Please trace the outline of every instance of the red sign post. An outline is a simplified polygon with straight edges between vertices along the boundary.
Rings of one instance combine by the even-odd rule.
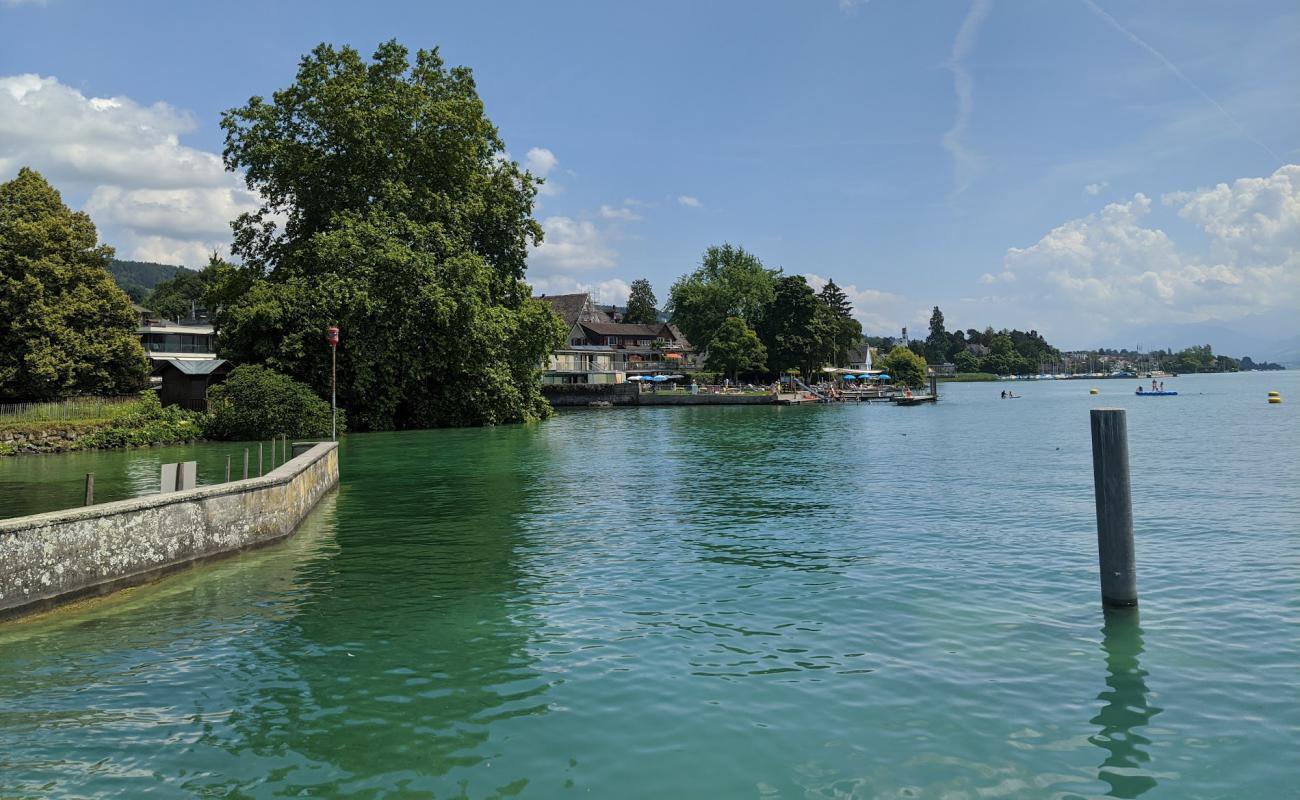
[[[332,363],[331,376],[331,409],[332,413],[331,428],[332,440],[337,440],[337,415],[336,382],[337,349],[339,341],[339,328],[331,325],[326,332],[327,341],[331,348]]]

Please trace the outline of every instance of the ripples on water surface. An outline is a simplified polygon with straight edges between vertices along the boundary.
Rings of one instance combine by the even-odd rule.
[[[1296,797],[1300,732],[1300,418],[1300,383],[1293,374],[1178,378],[1179,399],[1132,399],[1130,383],[1104,382],[1098,399],[1080,382],[1016,385],[1024,399],[1000,402],[995,384],[953,385],[939,407],[698,408],[583,411],[530,427],[353,436],[345,443],[342,483],[291,541],[100,601],[0,626],[0,796],[461,797],[1056,797]],[[1099,402],[1129,406],[1142,613],[1102,616],[1098,599],[1087,409]],[[1265,406],[1269,388],[1282,389],[1288,405]]]

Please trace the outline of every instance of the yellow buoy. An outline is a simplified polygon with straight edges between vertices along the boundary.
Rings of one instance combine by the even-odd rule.
[[[1267,401],[1271,404],[1279,404],[1283,401],[1280,396],[1270,396]]]
[[[1095,388],[1091,388],[1089,391],[1090,396],[1091,395],[1097,395],[1099,394],[1099,390]]]
[[[1280,392],[1275,390],[1273,390],[1268,392],[1268,396],[1273,397],[1280,397]]]

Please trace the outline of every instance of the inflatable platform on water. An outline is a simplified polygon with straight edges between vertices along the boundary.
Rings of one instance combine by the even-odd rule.
[[[1141,396],[1177,396],[1179,392],[1175,391],[1137,391],[1134,395]]]

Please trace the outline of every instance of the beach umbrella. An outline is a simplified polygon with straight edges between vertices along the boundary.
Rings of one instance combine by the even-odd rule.
[[[627,381],[642,381],[647,380],[646,376],[635,375],[627,377]]]
[[[878,376],[879,379],[884,380],[890,380],[891,376],[887,373],[883,373]]]
[[[663,375],[658,375],[648,378],[648,379],[656,383],[660,382],[664,382],[668,380],[668,377]]]
[[[845,381],[849,381],[856,380],[856,376],[852,375],[853,374],[850,374],[842,376]]]
[[[863,380],[867,380],[872,378],[872,375],[863,374],[858,376],[858,379]]]

